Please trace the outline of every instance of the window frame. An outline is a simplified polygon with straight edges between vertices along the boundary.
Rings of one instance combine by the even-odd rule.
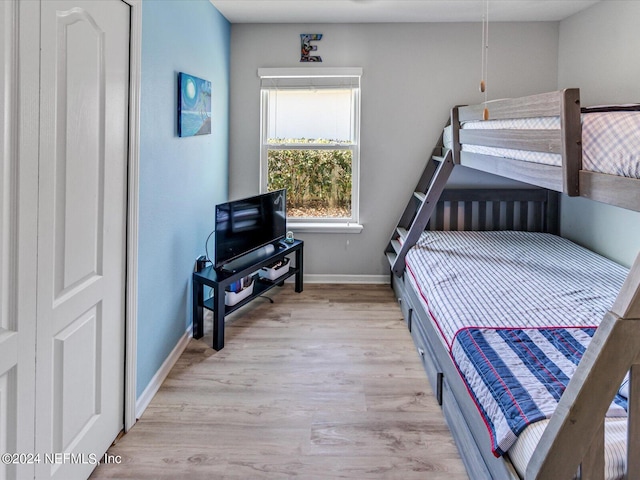
[[[360,172],[360,128],[361,84],[362,68],[337,68],[309,67],[307,68],[264,68],[258,69],[258,75],[261,80],[260,95],[260,189],[261,193],[267,192],[268,172],[268,150],[348,150],[352,152],[351,179],[352,186],[351,193],[351,218],[287,217],[288,227],[295,231],[316,232],[336,232],[359,233],[362,229],[359,214]],[[313,88],[313,79],[322,78],[339,78],[348,77],[356,80],[356,86],[351,86],[353,92],[351,111],[353,115],[352,132],[353,142],[349,144],[334,143],[324,144],[293,143],[273,144],[268,144],[269,116],[269,90],[275,87],[265,87],[265,82],[281,79],[296,79],[300,86],[295,88]]]

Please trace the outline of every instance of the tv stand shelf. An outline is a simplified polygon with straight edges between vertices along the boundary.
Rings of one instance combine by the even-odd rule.
[[[303,241],[296,240],[290,244],[282,242],[278,243],[273,253],[261,257],[231,271],[216,269],[210,266],[199,272],[194,272],[192,293],[193,299],[193,337],[197,339],[204,335],[203,318],[203,308],[213,311],[213,348],[218,351],[224,347],[224,318],[228,315],[274,287],[281,286],[286,279],[295,276],[295,292],[303,292]],[[273,281],[254,278],[254,285],[252,294],[232,306],[225,305],[225,289],[230,285],[240,279],[250,275],[264,267],[284,258],[290,254],[295,254],[295,266],[290,268],[287,273]],[[213,289],[213,297],[203,301],[203,295],[204,285]]]

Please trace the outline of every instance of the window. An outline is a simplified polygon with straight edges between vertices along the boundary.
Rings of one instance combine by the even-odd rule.
[[[263,192],[287,188],[287,204],[288,222],[293,228],[312,227],[324,231],[329,228],[358,229],[358,213],[360,81],[361,69],[332,69],[311,67],[292,69],[260,69],[261,88],[261,188]]]

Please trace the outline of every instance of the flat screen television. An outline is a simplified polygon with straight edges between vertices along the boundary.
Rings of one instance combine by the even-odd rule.
[[[215,209],[215,268],[219,268],[240,257],[267,245],[272,244],[284,238],[286,233],[286,188],[267,193],[217,205]]]

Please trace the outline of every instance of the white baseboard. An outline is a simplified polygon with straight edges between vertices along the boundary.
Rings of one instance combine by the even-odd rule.
[[[303,278],[305,283],[317,283],[340,284],[389,284],[390,280],[389,275],[352,275],[330,274],[305,274]]]
[[[186,348],[192,335],[192,327],[190,326],[179,340],[176,345],[151,380],[136,402],[136,418],[139,419],[148,406],[155,395],[175,364]]]

